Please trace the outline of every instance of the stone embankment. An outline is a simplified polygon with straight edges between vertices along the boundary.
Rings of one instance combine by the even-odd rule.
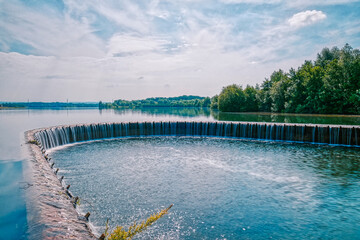
[[[57,175],[57,170],[46,153],[34,138],[34,134],[40,130],[27,131],[25,137],[31,152],[31,157],[29,166],[31,169],[31,175],[29,180],[32,184],[31,190],[28,194],[29,201],[32,205],[27,207],[31,212],[31,217],[29,229],[29,239],[87,239],[96,239],[95,235],[91,232],[90,225],[87,218],[80,216],[76,209],[76,197],[72,195],[70,191],[63,184],[63,177]],[[32,224],[37,226],[30,226]]]

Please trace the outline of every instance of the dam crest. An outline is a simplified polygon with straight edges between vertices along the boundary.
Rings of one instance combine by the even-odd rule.
[[[68,144],[85,141],[113,138],[126,137],[161,136],[189,136],[212,137],[219,137],[244,139],[294,142],[327,144],[353,146],[360,146],[360,126],[336,125],[291,124],[283,123],[220,122],[187,122],[139,122],[117,123],[107,123],[87,124],[53,127],[39,130],[34,134],[35,139],[40,143],[44,150]]]

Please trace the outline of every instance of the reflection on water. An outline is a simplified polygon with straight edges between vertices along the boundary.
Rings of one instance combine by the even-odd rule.
[[[24,239],[26,235],[27,221],[27,215],[25,205],[24,194],[24,190],[30,186],[24,181],[22,176],[23,166],[23,161],[0,161],[0,239]]]
[[[171,116],[192,117],[199,117],[201,116],[210,117],[210,109],[208,108],[190,108],[172,107],[174,108],[166,107],[162,107],[160,108],[146,108],[124,109],[116,109],[114,110],[115,114],[126,115],[124,114],[134,113],[138,113],[145,114],[153,116]]]
[[[267,122],[290,123],[303,123],[322,124],[345,125],[360,125],[360,115],[349,115],[351,116],[343,115],[331,115],[309,114],[288,114],[266,113],[225,113],[217,111],[212,111],[211,114],[216,120],[223,121],[233,121],[256,122]]]
[[[154,117],[160,117],[177,116],[187,118],[195,118],[204,117],[206,121],[218,120],[219,121],[230,121],[253,122],[266,122],[289,123],[298,123],[303,124],[307,123],[316,124],[350,125],[360,125],[360,115],[332,115],[310,114],[291,114],[269,113],[226,113],[212,110],[208,108],[177,108],[163,107],[161,108],[146,108],[124,109],[120,109],[112,110],[115,114],[124,115],[134,114],[151,116]]]

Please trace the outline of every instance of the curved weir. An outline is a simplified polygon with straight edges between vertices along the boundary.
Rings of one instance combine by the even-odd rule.
[[[35,133],[34,137],[42,146],[46,150],[54,147],[77,142],[109,138],[126,137],[153,136],[201,136],[224,137],[280,141],[285,141],[311,143],[328,144],[355,146],[360,146],[360,126],[326,125],[296,124],[268,123],[253,123],[231,122],[131,122],[129,123],[104,123],[54,127],[41,130]]]
[[[153,136],[196,136],[245,139],[253,139],[275,141],[284,141],[355,146],[360,147],[360,126],[319,125],[307,124],[261,123],[230,122],[130,122],[126,123],[106,123],[60,126],[31,130],[26,133],[26,139],[33,154],[34,158],[31,162],[33,170],[33,187],[35,195],[32,200],[38,211],[39,222],[35,224],[42,226],[40,232],[37,227],[31,235],[34,239],[58,237],[60,239],[96,239],[91,230],[91,226],[88,222],[88,215],[82,216],[75,210],[78,197],[71,194],[68,189],[70,185],[65,188],[64,176],[57,176],[58,168],[54,168],[55,163],[47,154],[45,150],[59,146],[78,142],[110,138]]]

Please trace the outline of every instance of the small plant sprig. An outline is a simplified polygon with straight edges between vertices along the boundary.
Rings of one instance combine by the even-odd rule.
[[[29,140],[28,143],[30,144],[34,144],[39,146],[40,145],[37,140]]]
[[[107,220],[105,233],[103,233],[99,239],[102,240],[102,239],[111,240],[128,240],[132,239],[135,235],[141,232],[151,225],[166,214],[167,214],[170,209],[173,205],[172,203],[168,208],[161,210],[159,213],[151,215],[146,221],[143,221],[140,225],[135,222],[131,225],[127,231],[121,226],[117,226],[113,231],[113,232],[109,234],[108,231],[108,222]]]

